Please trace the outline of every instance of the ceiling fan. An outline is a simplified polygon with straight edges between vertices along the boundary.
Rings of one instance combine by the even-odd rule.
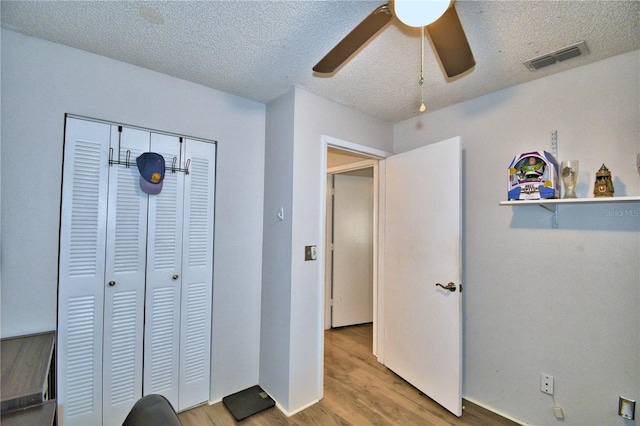
[[[444,70],[449,78],[459,75],[475,66],[475,61],[457,13],[452,1],[445,3],[446,11],[434,22],[426,26],[426,30],[432,42]],[[324,58],[313,67],[313,71],[320,73],[332,73],[356,51],[380,30],[388,24],[394,16],[389,3],[379,6],[338,43]],[[395,11],[398,16],[400,2],[396,0],[395,5]],[[416,5],[418,2],[408,3]],[[410,26],[421,26],[420,24]]]

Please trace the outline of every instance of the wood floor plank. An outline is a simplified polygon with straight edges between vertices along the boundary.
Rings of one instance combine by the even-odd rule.
[[[517,424],[467,401],[463,401],[464,408],[462,417],[456,417],[381,364],[372,353],[372,324],[367,324],[325,331],[325,364],[324,397],[321,401],[289,418],[276,408],[272,408],[256,414],[238,423],[221,402],[210,406],[206,404],[180,413],[179,417],[184,426],[227,425],[268,426],[307,426],[394,425],[439,426],[443,425],[460,426],[503,426]]]

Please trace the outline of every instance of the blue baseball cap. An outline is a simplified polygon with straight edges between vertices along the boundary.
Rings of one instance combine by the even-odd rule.
[[[161,192],[165,173],[165,164],[164,157],[159,154],[151,152],[145,152],[136,159],[137,164],[140,175],[139,183],[141,190],[148,194],[155,195]]]

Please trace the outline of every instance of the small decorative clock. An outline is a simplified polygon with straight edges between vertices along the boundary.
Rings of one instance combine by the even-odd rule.
[[[555,160],[551,154],[545,151],[535,151],[523,153],[514,157],[509,167],[508,184],[508,200],[532,200],[541,199],[558,198],[559,194],[558,181],[558,166]]]

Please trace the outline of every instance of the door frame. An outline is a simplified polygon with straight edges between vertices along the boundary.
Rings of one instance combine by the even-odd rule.
[[[327,152],[328,147],[365,156],[375,160],[383,160],[393,153],[354,143],[329,136],[321,135],[320,176],[321,187],[319,204],[320,208],[320,233],[321,237],[319,252],[323,254],[320,258],[320,273],[318,289],[318,312],[322,313],[318,316],[317,327],[319,340],[317,359],[320,360],[318,371],[318,394],[321,399],[323,394],[324,376],[324,342],[325,258],[326,249],[325,245],[326,221]],[[380,278],[384,276],[383,252],[384,242],[384,228],[380,226],[378,219],[384,216],[384,207],[385,203],[384,196],[384,177],[385,165],[384,161],[378,161],[374,177],[374,197],[377,201],[377,208],[374,207],[374,230],[378,232],[374,237],[374,260],[373,328],[373,352],[379,362],[384,363],[384,295],[382,289],[384,284]]]

